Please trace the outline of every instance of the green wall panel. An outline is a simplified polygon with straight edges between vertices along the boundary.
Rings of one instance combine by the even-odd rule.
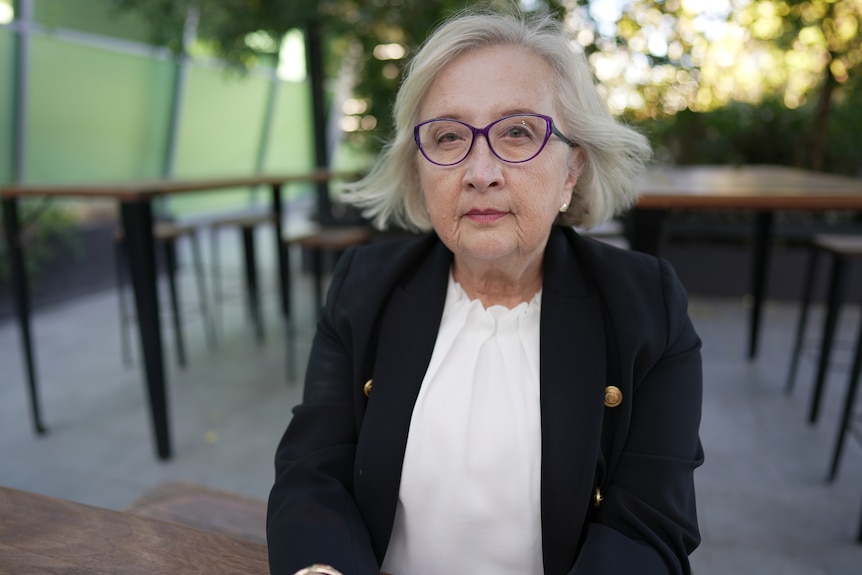
[[[314,166],[313,128],[311,114],[310,89],[306,83],[282,82],[279,87],[277,100],[271,123],[268,147],[263,169],[269,173],[306,172]]]
[[[176,177],[203,177],[254,173],[268,88],[268,79],[252,75],[241,76],[234,72],[192,64],[189,70],[176,156],[175,173]]]
[[[174,65],[170,62],[134,56],[58,41],[50,37],[33,36],[31,44],[30,82],[28,100],[28,135],[25,177],[28,182],[56,183],[127,180],[161,177],[166,146]]]
[[[34,0],[34,20],[50,28],[66,28],[100,35],[147,43],[149,39],[148,26],[139,16],[117,10],[111,0]]]
[[[174,175],[178,178],[201,178],[242,175],[251,175],[255,173],[269,82],[268,78],[252,75],[240,75],[233,71],[201,65],[191,64],[189,71],[176,152]],[[246,205],[252,197],[250,190],[228,190],[213,194],[194,194],[171,197],[170,204],[172,212],[210,212]]]
[[[12,176],[13,117],[14,93],[13,95],[14,63],[15,52],[14,47],[14,36],[9,28],[0,28],[0,185],[11,182]]]
[[[268,173],[299,173],[312,170],[315,164],[314,153],[310,87],[306,83],[282,82],[278,89],[276,105],[271,122],[268,146],[264,164],[264,171]],[[315,188],[314,184],[294,184],[283,189],[286,198],[294,198],[300,195],[314,193]]]
[[[184,147],[178,158],[177,175],[181,177],[207,177],[215,175],[254,174],[256,168],[260,134],[262,129],[269,86],[266,78],[254,77],[239,78],[232,74],[215,76],[197,71],[195,77],[197,84],[194,92],[189,89],[184,115],[182,143]],[[314,167],[309,88],[303,83],[285,82],[280,85],[271,124],[263,172],[276,174],[304,172]],[[270,192],[266,189],[252,190],[242,189],[171,197],[170,210],[177,215],[209,213],[252,205],[268,206]],[[295,184],[282,190],[286,199],[313,192],[313,186]],[[213,94],[223,94],[224,100]],[[254,85],[235,84],[237,81]]]

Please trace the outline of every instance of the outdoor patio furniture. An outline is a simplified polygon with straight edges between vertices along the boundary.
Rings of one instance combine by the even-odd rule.
[[[209,220],[211,251],[211,270],[217,323],[220,327],[221,309],[224,297],[224,291],[221,279],[220,232],[226,228],[236,228],[240,233],[244,265],[245,295],[248,315],[254,327],[256,339],[260,343],[264,342],[265,332],[261,309],[260,285],[258,277],[254,233],[259,226],[273,224],[276,218],[271,211],[257,213],[236,213],[217,216]]]
[[[830,364],[841,308],[845,298],[847,269],[850,261],[862,256],[862,236],[853,235],[817,234],[812,237],[809,264],[805,276],[803,296],[785,389],[787,393],[793,392],[799,360],[801,355],[816,274],[818,258],[821,252],[833,256],[827,293],[827,306],[819,346],[816,372],[808,418],[810,423],[815,423],[818,417]],[[860,375],[862,371],[862,321],[860,321],[859,332],[854,349],[848,384],[839,419],[837,434],[827,476],[830,482],[836,477],[846,437],[852,432],[854,410]]]
[[[328,255],[336,260],[347,248],[369,242],[372,236],[370,228],[363,226],[335,226],[331,227],[324,227],[312,233],[286,237],[284,240],[286,247],[292,244],[297,244],[311,256],[312,271],[314,276],[315,301],[318,314],[323,306],[324,295],[323,280],[324,267],[323,262],[324,255]]]
[[[212,575],[268,573],[267,550],[265,545],[187,526],[172,522],[152,519],[128,512],[121,512],[0,486],[0,547],[3,551],[3,571],[11,573],[108,573],[119,575],[146,573],[205,573]]]
[[[159,221],[154,224],[153,232],[154,240],[161,246],[164,259],[164,270],[168,281],[177,363],[184,368],[187,364],[187,360],[182,321],[183,312],[177,287],[177,240],[184,237],[189,239],[202,319],[202,324],[207,342],[210,348],[214,348],[216,344],[215,333],[209,308],[203,261],[195,226],[164,221]],[[131,343],[129,335],[130,315],[126,295],[126,288],[129,283],[130,270],[128,266],[136,264],[129,257],[124,230],[120,227],[115,232],[114,239],[117,285],[118,290],[121,341],[124,364],[131,364]]]
[[[195,483],[181,482],[167,482],[150,489],[134,501],[126,512],[141,516],[170,522],[224,535],[253,543],[266,544],[266,501],[247,497]]]
[[[298,183],[306,184],[330,180],[340,176],[326,170],[315,170],[308,173],[247,176],[214,179],[145,181],[115,184],[29,185],[1,186],[0,192],[13,296],[20,335],[33,426],[38,435],[48,432],[41,415],[30,314],[30,297],[24,262],[25,258],[19,209],[19,200],[34,197],[51,197],[113,199],[119,204],[130,260],[135,262],[131,275],[135,298],[148,403],[153,425],[152,430],[157,457],[164,461],[173,457],[167,403],[167,374],[164,366],[158,297],[154,231],[153,202],[168,195],[227,190],[239,187],[269,186],[271,199],[270,206],[273,216],[282,214],[282,186]],[[275,218],[275,255],[277,262],[281,310],[286,318],[290,316],[290,277],[286,252],[283,248],[281,218]]]

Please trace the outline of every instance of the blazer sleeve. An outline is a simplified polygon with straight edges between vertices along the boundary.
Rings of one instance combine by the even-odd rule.
[[[347,575],[379,575],[379,567],[373,553],[367,529],[354,500],[352,482],[357,431],[353,377],[354,356],[350,337],[345,332],[345,320],[339,311],[343,288],[355,253],[349,251],[339,260],[318,325],[307,369],[303,403],[294,409],[293,417],[276,451],[275,464],[275,482],[269,497],[267,516],[267,534],[270,568],[272,575],[290,575],[299,569],[315,563],[329,564]]]
[[[605,484],[602,501],[587,529],[585,540],[570,575],[667,575],[690,574],[688,556],[700,542],[696,513],[693,470],[703,463],[703,453],[698,433],[701,415],[702,383],[701,343],[687,314],[687,294],[669,264],[659,259],[662,300],[652,302],[652,308],[663,310],[649,315],[657,326],[639,326],[651,341],[647,341],[629,358],[620,358],[621,369],[631,371],[632,386],[628,429]],[[656,352],[649,351],[651,346],[656,346]]]

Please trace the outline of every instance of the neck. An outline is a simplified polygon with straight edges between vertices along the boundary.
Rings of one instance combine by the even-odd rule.
[[[524,302],[529,302],[542,287],[542,257],[536,258],[524,264],[505,267],[496,262],[489,264],[467,262],[456,256],[453,263],[453,276],[471,299],[479,299],[485,308],[495,305],[502,305],[511,309]]]

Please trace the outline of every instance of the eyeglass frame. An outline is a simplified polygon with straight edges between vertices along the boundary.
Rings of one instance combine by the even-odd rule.
[[[434,165],[445,167],[457,165],[464,161],[469,155],[476,142],[477,136],[481,135],[485,137],[489,149],[494,156],[505,163],[516,164],[524,163],[536,158],[545,148],[551,136],[555,135],[571,148],[575,148],[579,145],[561,133],[556,127],[552,118],[546,115],[537,113],[518,113],[504,116],[490,123],[483,128],[477,128],[463,121],[450,118],[434,118],[419,123],[414,126],[414,140],[423,157]],[[546,130],[544,140],[534,155],[522,160],[508,160],[500,156],[495,150],[488,135],[490,128],[507,119],[521,116],[527,116],[541,118],[546,122]],[[433,160],[429,157],[421,144],[419,131],[422,126],[438,121],[446,121],[458,123],[471,130],[472,138],[469,146],[463,157],[454,163],[440,163]]]

